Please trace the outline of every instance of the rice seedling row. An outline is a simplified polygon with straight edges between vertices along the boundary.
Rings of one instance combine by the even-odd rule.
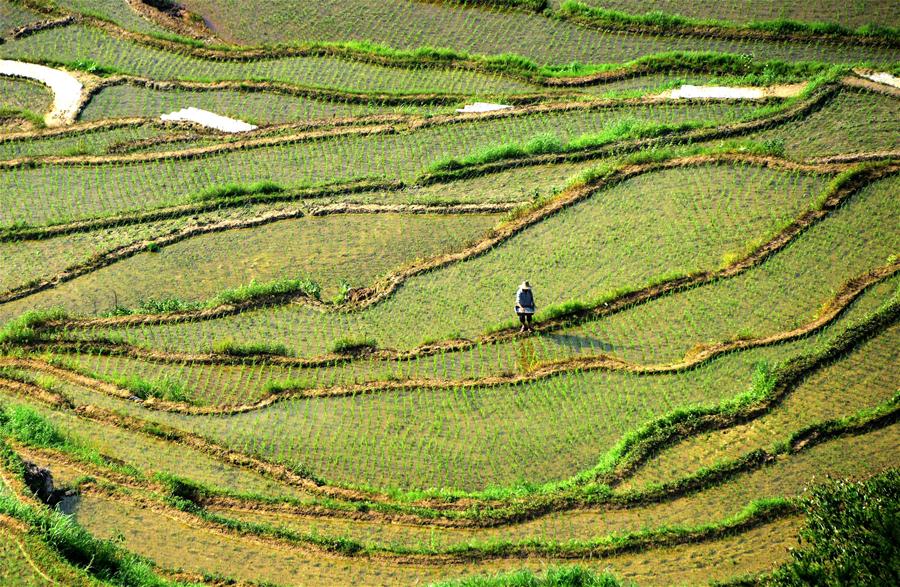
[[[220,33],[235,40],[252,43],[272,43],[289,39],[346,40],[372,41],[399,48],[414,48],[426,45],[493,55],[511,53],[552,64],[621,62],[643,55],[669,50],[693,50],[762,55],[790,60],[881,61],[896,59],[888,51],[835,44],[758,42],[691,37],[670,37],[596,30],[562,20],[549,18],[529,12],[456,5],[452,3],[426,3],[395,0],[373,4],[358,0],[340,5],[309,5],[299,9],[288,2],[267,3],[265,10],[245,10],[246,6],[235,2],[215,3],[204,0],[192,0],[187,7],[206,16]],[[233,31],[243,31],[239,37]]]
[[[170,363],[91,352],[61,353],[60,357],[89,372],[108,377],[114,374],[133,373],[149,381],[169,380],[180,382],[193,402],[203,405],[233,405],[243,403],[252,404],[278,385],[303,385],[313,388],[354,385],[369,382],[386,382],[408,380],[470,380],[513,373],[526,374],[542,363],[615,351],[609,344],[600,340],[562,334],[550,333],[523,340],[483,345],[460,351],[446,351],[429,356],[397,361],[363,359],[315,367],[282,366],[260,362],[242,365],[223,365],[189,361]],[[900,279],[896,277],[873,286],[848,309],[847,320],[873,311],[896,291]],[[715,385],[724,385],[739,373],[727,373],[715,380]],[[781,350],[762,354],[767,356],[780,356]],[[623,381],[640,381],[623,377]]]
[[[473,389],[421,390],[322,399],[312,398],[285,401],[266,409],[229,417],[188,416],[153,411],[94,392],[74,395],[77,402],[93,403],[209,436],[236,449],[307,467],[329,480],[351,483],[354,478],[381,479],[380,486],[480,488],[522,482],[535,483],[563,478],[589,467],[621,436],[649,419],[686,406],[713,404],[748,390],[759,361],[771,362],[803,353],[819,345],[826,345],[832,337],[876,307],[880,302],[874,290],[835,324],[814,337],[777,346],[728,355],[691,371],[657,376],[641,376],[620,372],[572,372],[530,384]],[[169,372],[141,372],[149,380],[167,377],[190,384],[175,365]],[[104,359],[81,359],[91,366],[103,366]],[[500,420],[489,428],[483,424],[493,418]]]
[[[0,315],[15,316],[27,308],[65,307],[74,314],[98,314],[113,311],[118,307],[139,308],[146,302],[173,299],[196,302],[213,298],[221,291],[257,282],[269,282],[287,277],[311,279],[321,287],[323,299],[332,299],[344,289],[368,284],[395,267],[462,247],[471,240],[476,240],[497,222],[499,216],[488,214],[460,215],[353,214],[298,218],[246,229],[206,234],[155,251],[150,250],[51,289],[0,308]],[[376,259],[368,258],[373,246],[385,252]]]
[[[0,27],[0,35],[5,36],[13,30],[19,27],[44,19],[39,13],[35,12],[8,0],[5,0],[0,3],[0,23],[2,23],[2,27]]]
[[[413,113],[424,110],[423,108],[390,106],[321,101],[261,92],[160,90],[130,85],[117,85],[104,88],[93,97],[80,116],[80,120],[94,120],[121,117],[155,117],[190,107],[200,108],[257,125],[262,125],[295,121],[328,119],[360,116],[399,111]],[[431,111],[441,110],[432,106]]]
[[[663,0],[654,3],[652,9],[665,13],[703,19],[715,14],[717,19],[735,22],[766,21],[785,19],[806,22],[820,22],[835,23],[850,27],[856,27],[872,24],[896,27],[900,22],[897,16],[882,2],[865,0],[848,3],[831,0],[801,4],[779,0],[765,0],[748,3],[731,3],[723,5],[710,0],[691,1],[685,0]],[[635,14],[648,12],[646,4],[632,0],[580,0],[585,4]],[[557,0],[553,3],[562,3]]]
[[[813,423],[844,417],[854,412],[872,408],[893,398],[897,391],[892,368],[897,363],[898,335],[900,328],[894,326],[877,338],[869,341],[840,362],[814,374],[794,390],[775,410],[752,422],[694,437],[683,441],[657,455],[629,481],[629,485],[639,487],[647,483],[660,482],[674,475],[681,475],[712,464],[716,461],[732,458],[759,448],[769,449],[771,444]]]
[[[800,497],[811,479],[828,475],[861,478],[898,465],[890,446],[897,432],[895,426],[861,435],[833,440],[779,460],[768,466],[697,493],[671,501],[631,509],[592,511],[576,511],[553,514],[526,523],[491,529],[457,529],[377,524],[326,518],[313,519],[272,512],[212,508],[223,516],[284,527],[299,532],[319,532],[326,535],[346,536],[361,542],[386,545],[399,544],[411,547],[447,547],[468,542],[509,539],[514,540],[583,540],[613,532],[630,532],[667,525],[685,525],[694,523],[714,522],[735,514],[753,500],[780,497]]]
[[[826,107],[801,120],[788,123],[780,127],[749,135],[750,139],[764,141],[778,141],[784,144],[785,153],[792,157],[801,158],[818,157],[864,151],[890,150],[896,146],[896,138],[900,129],[900,104],[897,99],[874,93],[850,91],[839,93]]]
[[[631,0],[347,0],[321,4],[269,0],[0,0],[0,268],[0,584],[142,587],[237,584],[412,585],[524,569],[480,584],[586,583],[596,570],[604,585],[745,584],[792,560],[796,573],[798,531],[840,492],[842,516],[866,514],[865,537],[872,537],[885,495],[866,496],[866,509],[851,507],[856,491],[896,492],[900,275],[898,19],[882,2],[790,4],[764,0],[745,6],[666,0],[648,8]],[[815,567],[819,583],[863,582],[889,584],[887,553],[841,538],[840,580],[828,564]],[[520,332],[512,295],[525,279],[534,287],[537,311],[532,332]],[[830,477],[871,479],[862,484],[838,483],[809,501],[806,490]],[[824,548],[806,533],[801,550]],[[193,121],[162,121],[172,111]]]
[[[828,218],[808,230],[785,249],[762,264],[737,277],[657,300],[615,315],[595,325],[574,328],[570,334],[598,339],[620,348],[614,354],[628,360],[657,363],[680,358],[694,346],[740,336],[752,337],[796,326],[808,320],[824,303],[828,295],[843,283],[896,255],[900,242],[888,219],[897,215],[897,178],[888,178],[867,186]],[[637,340],[641,345],[628,344]]]
[[[354,313],[328,313],[302,306],[273,308],[202,323],[152,326],[122,333],[129,341],[169,350],[198,350],[211,348],[212,340],[226,336],[246,341],[278,340],[303,357],[326,353],[335,341],[342,338],[375,337],[381,347],[411,348],[422,343],[423,332],[440,340],[453,333],[470,338],[509,318],[512,310],[505,298],[477,295],[478,291],[496,291],[501,282],[519,282],[527,278],[541,284],[542,308],[574,299],[589,300],[623,287],[640,286],[665,273],[718,266],[726,253],[744,249],[748,237],[755,232],[759,239],[809,206],[825,178],[776,171],[752,166],[707,165],[649,173],[601,191],[589,199],[538,224],[479,257],[410,279],[406,285],[382,303]],[[662,220],[651,229],[663,231],[654,241],[647,238],[646,214]],[[724,181],[743,186],[744,194],[719,190]],[[784,197],[784,212],[775,212],[769,197]],[[750,221],[758,227],[736,239],[734,227],[745,228]],[[692,197],[699,193],[706,194],[702,208]],[[635,264],[626,266],[621,260],[626,251]],[[771,185],[783,185],[771,194]],[[708,230],[715,218],[715,232]]]
[[[189,196],[214,185],[271,181],[286,187],[371,177],[412,180],[436,162],[465,156],[509,143],[564,144],[583,135],[599,133],[618,124],[676,124],[713,119],[720,123],[731,122],[752,111],[753,105],[710,104],[706,105],[673,105],[660,108],[644,106],[594,110],[578,110],[529,116],[501,118],[483,122],[434,126],[407,133],[364,136],[347,136],[244,150],[237,150],[195,159],[172,158],[148,163],[77,166],[49,165],[4,171],[0,180],[2,211],[0,225],[24,222],[34,225],[118,213],[128,210],[185,202]],[[51,186],[63,183],[69,186],[64,198],[58,197]]]
[[[30,81],[11,78],[0,78],[0,110],[30,110],[36,113],[43,113],[49,110],[53,97],[41,86]]]
[[[9,59],[74,63],[83,60],[123,73],[161,80],[267,80],[320,88],[333,88],[356,92],[370,92],[415,93],[430,92],[479,95],[529,93],[534,91],[534,87],[508,78],[460,70],[442,70],[426,67],[419,69],[392,68],[327,57],[298,57],[246,62],[226,62],[200,59],[152,48],[114,38],[100,30],[82,24],[41,32],[0,46],[0,56]]]

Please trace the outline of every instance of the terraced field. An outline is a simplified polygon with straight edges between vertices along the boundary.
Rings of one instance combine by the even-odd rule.
[[[641,2],[556,0],[269,2],[0,0],[0,585],[692,585],[713,583],[797,585],[799,548],[811,551],[821,492],[888,486],[893,493],[871,502],[896,509],[900,400],[900,77],[900,32],[887,3],[659,2],[649,15]],[[892,553],[866,554],[871,576],[846,563],[833,583],[888,584]],[[527,279],[537,307],[530,329],[519,324],[516,290]]]

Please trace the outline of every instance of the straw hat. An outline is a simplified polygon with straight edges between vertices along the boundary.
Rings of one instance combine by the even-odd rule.
[[[520,287],[525,289],[529,289],[531,288],[530,283],[526,280],[525,282],[524,280],[520,286]]]

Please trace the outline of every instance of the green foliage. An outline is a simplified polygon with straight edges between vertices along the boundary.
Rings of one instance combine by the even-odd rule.
[[[280,343],[267,343],[263,342],[248,344],[244,344],[238,343],[232,339],[227,339],[213,343],[213,352],[235,356],[253,356],[257,355],[286,356],[291,354],[285,345]]]
[[[302,294],[315,299],[319,299],[321,292],[320,286],[314,281],[302,278],[296,279],[283,279],[260,283],[252,281],[248,285],[224,291],[208,302],[206,307],[215,307],[228,304],[234,305],[265,297],[298,294]]]
[[[826,585],[900,585],[900,471],[892,469],[866,481],[833,480],[814,489],[803,501],[806,520],[801,536],[803,547],[792,551],[792,560],[777,570],[765,583],[782,586]]]
[[[154,398],[168,401],[183,402],[189,402],[189,395],[183,383],[168,377],[152,380],[148,380],[136,375],[115,374],[109,377],[118,386],[128,390],[141,399]]]
[[[548,8],[549,3],[548,0],[444,0],[457,4],[482,6],[494,7],[492,6],[520,9],[536,12],[541,12]]]
[[[58,308],[30,311],[7,323],[0,332],[0,344],[12,344],[33,342],[40,337],[39,330],[49,322],[64,320],[67,316],[65,310]]]
[[[782,157],[785,155],[785,141],[781,138],[773,138],[763,141],[761,145],[760,145],[763,152],[760,154]]]
[[[18,118],[23,119],[31,123],[37,129],[45,128],[46,124],[43,116],[29,109],[12,108],[0,107],[0,120]]]
[[[112,542],[95,538],[75,522],[73,517],[56,511],[27,505],[20,502],[10,493],[0,490],[0,513],[17,519],[30,526],[30,531],[63,557],[68,563],[86,570],[90,575],[107,584],[123,587],[175,587],[187,584],[164,579],[156,575],[150,562],[129,552]],[[0,452],[5,460],[18,457],[4,444],[0,442]]]
[[[260,181],[248,185],[244,185],[234,182],[216,186],[212,186],[192,196],[191,199],[195,201],[207,201],[222,200],[244,196],[253,195],[263,195],[279,193],[285,191],[283,187],[271,181]]]
[[[524,570],[498,574],[490,576],[479,576],[437,583],[432,587],[619,587],[624,584],[610,573],[596,573],[586,568],[577,566],[550,566],[543,575],[537,575],[529,570]]]
[[[508,143],[488,148],[463,158],[452,158],[439,161],[430,166],[428,170],[432,173],[457,170],[498,161],[546,154],[575,152],[603,146],[617,141],[661,136],[684,131],[699,127],[701,123],[661,124],[648,123],[634,118],[626,118],[615,123],[600,133],[585,134],[573,139],[566,144],[553,135],[540,135],[523,144],[517,143]]]
[[[289,380],[277,381],[270,381],[265,384],[264,389],[265,393],[270,394],[276,394],[291,391],[296,391],[313,388],[315,385],[314,381],[302,379],[287,379]]]
[[[301,294],[318,300],[322,289],[315,281],[303,278],[298,279],[282,279],[260,283],[252,281],[247,285],[223,291],[213,298],[205,302],[188,301],[178,298],[148,299],[142,300],[137,308],[130,308],[118,305],[106,314],[110,316],[121,316],[139,314],[160,314],[197,311],[204,309],[212,309],[220,306],[247,303],[264,298],[296,294]],[[233,347],[236,352],[240,345],[234,344]],[[268,354],[286,354],[281,352],[273,352]],[[245,354],[265,354],[261,353],[249,352]],[[0,342],[3,342],[2,334],[0,334]],[[237,352],[231,354],[242,354]]]
[[[113,74],[123,73],[117,69],[103,65],[91,59],[83,59],[72,62],[63,64],[66,67],[76,70],[84,71],[98,76],[115,75]]]
[[[202,498],[209,493],[202,485],[175,475],[165,472],[159,472],[153,478],[162,484],[170,496],[193,503],[199,503]]]
[[[136,312],[142,314],[155,314],[192,311],[201,307],[201,304],[190,302],[177,298],[151,299],[142,300]]]
[[[30,407],[18,405],[11,405],[0,411],[0,435],[14,438],[18,441],[35,447],[52,448],[63,448],[67,443],[65,437],[56,426]]]
[[[537,313],[534,319],[537,323],[575,315],[585,312],[591,309],[592,305],[579,300],[570,300],[559,304],[548,306]]]
[[[826,187],[817,197],[813,205],[813,209],[822,209],[828,200],[840,190],[860,176],[872,170],[888,165],[889,161],[874,161],[860,164],[840,173],[832,179]]]
[[[365,350],[373,349],[377,347],[377,342],[374,338],[368,337],[346,337],[335,340],[331,347],[331,351],[335,353],[342,354],[358,353]]]

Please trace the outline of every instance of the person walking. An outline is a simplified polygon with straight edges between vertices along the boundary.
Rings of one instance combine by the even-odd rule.
[[[533,330],[532,324],[533,316],[536,311],[533,293],[529,282],[526,279],[519,287],[516,293],[516,304],[515,309],[521,324],[520,332],[531,331]]]

